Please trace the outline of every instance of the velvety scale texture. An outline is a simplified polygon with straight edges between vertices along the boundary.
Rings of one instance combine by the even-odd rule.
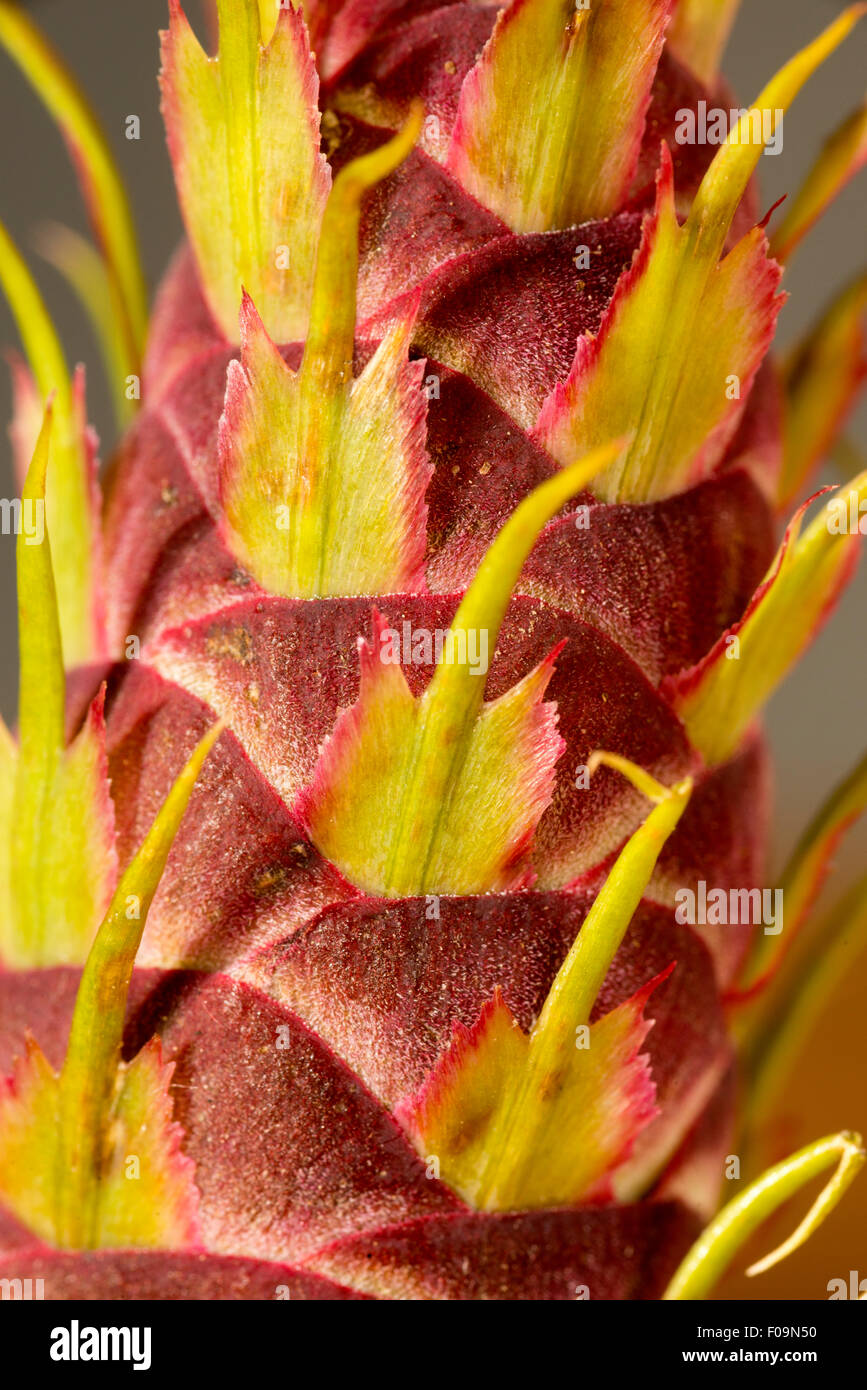
[[[779,464],[779,397],[772,369],[761,370],[728,455],[705,482],[651,505],[604,505],[586,491],[545,527],[511,599],[487,680],[486,699],[502,695],[565,639],[545,698],[556,703],[565,750],[531,850],[535,881],[529,892],[440,898],[438,919],[428,918],[424,897],[389,901],[362,894],[310,843],[299,812],[323,743],[359,692],[358,637],[370,639],[375,609],[395,628],[446,629],[486,549],[516,506],[558,466],[530,435],[546,397],[570,372],[579,335],[596,331],[652,206],[661,139],[671,144],[679,209],[685,212],[714,151],[672,142],[676,110],[710,94],[666,51],[658,71],[628,205],[612,217],[567,230],[518,236],[462,189],[443,164],[463,79],[492,31],[496,6],[354,0],[311,5],[309,20],[323,80],[323,147],[335,168],[382,143],[418,94],[440,124],[364,202],[361,230],[356,373],[415,291],[421,296],[412,349],[439,388],[428,399],[427,446],[431,461],[424,591],[303,601],[267,594],[237,563],[219,536],[217,435],[232,348],[207,308],[190,250],[180,249],[159,291],[146,357],[144,409],[119,448],[106,484],[107,618],[112,651],[137,636],[140,655],[76,675],[69,700],[72,726],[105,676],[110,773],[121,865],[128,862],[196,741],[218,713],[230,726],[203,769],[151,910],[131,987],[125,1045],[130,1056],[156,1031],[174,1070],[171,1093],[200,1191],[201,1251],[55,1253],[33,1240],[11,1217],[0,1219],[0,1275],[45,1277],[52,1297],[273,1298],[284,1285],[294,1298],[500,1298],[657,1298],[717,1199],[733,1108],[731,1060],[719,995],[742,961],[749,929],[683,926],[674,919],[674,891],[697,882],[745,888],[762,883],[768,776],[758,733],[722,768],[705,768],[660,685],[700,659],[743,612],[775,551],[769,491]],[[622,776],[603,767],[582,790],[575,776],[598,747],[628,756],[668,785],[691,772],[697,787],[617,954],[592,1015],[598,1019],[676,962],[649,1002],[647,1048],[659,1109],[615,1179],[616,1203],[520,1212],[474,1212],[425,1166],[391,1112],[420,1088],[459,1025],[470,1029],[497,987],[522,1028],[529,1030],[616,854],[647,814],[647,803]],[[54,1066],[62,1061],[78,971],[0,972],[0,1071],[8,1071],[29,1027]],[[433,666],[402,668],[414,696],[426,689]],[[752,189],[735,219],[738,236],[756,219]],[[297,369],[304,345],[281,345],[286,363]],[[590,247],[590,269],[575,269],[578,246]]]
[[[175,1114],[186,1132],[186,1150],[195,1160],[204,1243],[211,1252],[100,1252],[88,1256],[75,1277],[69,1254],[50,1251],[5,1215],[0,1226],[5,1252],[0,1267],[12,1277],[45,1277],[55,1297],[216,1297],[273,1298],[282,1283],[303,1297],[346,1297],[342,1284],[384,1297],[576,1297],[573,1284],[586,1283],[593,1297],[656,1297],[673,1269],[671,1250],[694,1236],[699,1223],[677,1202],[635,1207],[613,1206],[597,1212],[555,1211],[512,1216],[471,1213],[426,1171],[393,1120],[329,1048],[275,1000],[225,976],[136,970],[131,988],[124,1050],[131,1056],[157,1028],[176,1067],[173,1083]],[[50,1063],[61,1064],[79,972],[60,968],[0,977],[0,1065],[7,1070],[30,1028],[37,1033]],[[337,1269],[372,1260],[376,1271],[341,1279]],[[417,1232],[424,1233],[414,1260],[394,1257]],[[518,1259],[527,1241],[542,1257],[539,1262]],[[468,1241],[476,1246],[470,1281],[465,1284]],[[626,1261],[611,1261],[617,1241]],[[298,1263],[326,1279],[306,1278]],[[243,1258],[225,1259],[226,1246]]]
[[[682,1205],[672,1202],[649,1202],[641,1208],[613,1206],[603,1210],[508,1213],[475,1213],[416,1222],[370,1236],[355,1236],[321,1250],[309,1264],[379,1296],[419,1299],[652,1299],[660,1296],[669,1278],[668,1250],[688,1247],[700,1225]]]
[[[219,1301],[289,1299],[296,1301],[337,1301],[363,1299],[365,1295],[334,1282],[285,1264],[196,1252],[128,1251],[61,1252],[45,1248],[28,1247],[0,1256],[0,1278],[42,1280],[45,1300],[64,1302],[81,1298],[83,1289],[92,1300],[188,1300]]]

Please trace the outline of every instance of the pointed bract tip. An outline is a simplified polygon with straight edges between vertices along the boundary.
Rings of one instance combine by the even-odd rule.
[[[683,723],[693,745],[710,765],[720,765],[733,756],[752,719],[822,626],[854,573],[861,536],[857,518],[867,499],[867,471],[852,481],[846,495],[831,498],[802,535],[801,523],[807,509],[827,488],[816,494],[799,509],[788,528],[769,571],[753,595],[742,619],[722,634],[709,652],[694,666],[664,679],[662,688]],[[738,652],[738,660],[729,659],[732,649]]]
[[[178,5],[172,9],[169,31],[163,36],[162,107],[181,208],[197,263],[202,289],[218,325],[230,340],[236,336],[241,283],[246,284],[272,337],[279,342],[297,341],[305,336],[317,242],[331,177],[320,143],[319,82],[302,16],[295,9],[274,7],[269,42],[264,47],[256,3],[220,0],[218,56],[208,58]]]
[[[867,1159],[860,1134],[853,1131],[842,1131],[836,1136],[832,1136],[830,1143],[837,1142],[841,1150],[838,1168],[829,1182],[819,1195],[804,1219],[790,1237],[767,1255],[747,1268],[746,1273],[747,1277],[755,1277],[780,1263],[801,1246],[818,1227],[836,1204]],[[861,6],[862,13],[867,6]]]
[[[46,490],[48,465],[53,424],[54,403],[56,392],[52,391],[46,400],[43,415],[43,420],[29,468],[27,472],[22,490],[22,500],[33,501],[40,500],[44,502]]]
[[[485,681],[468,658],[472,634],[485,633],[485,651],[494,652],[512,591],[525,561],[545,524],[615,456],[623,441],[617,438],[552,476],[524,498],[487,551],[446,635],[444,650],[465,655],[438,661],[431,681],[418,700],[411,695],[400,669],[399,655],[378,662],[367,643],[359,645],[362,679],[360,699],[342,716],[322,754],[304,811],[314,841],[355,884],[393,897],[427,891],[486,892],[524,884],[525,860],[537,824],[553,794],[553,769],[564,745],[555,730],[554,710],[539,704],[560,648],[498,699],[484,706]],[[481,801],[493,821],[488,844],[483,843],[476,809]],[[383,758],[383,727],[391,721],[388,756]],[[374,637],[381,641],[385,625],[380,617],[374,619]],[[363,855],[358,852],[363,829],[368,841]],[[444,798],[448,798],[448,815],[438,814]]]
[[[796,1251],[821,1224],[842,1197],[864,1163],[865,1157],[859,1134],[843,1131],[815,1141],[769,1169],[725,1205],[687,1253],[662,1296],[665,1301],[703,1298],[711,1291],[752,1233],[805,1185],[834,1164],[835,1170],[792,1236],[764,1258],[751,1265],[747,1272],[751,1277],[763,1272]]]
[[[500,12],[487,43],[463,82],[446,161],[448,168],[470,194],[519,234],[557,230],[617,213],[626,202],[640,152],[653,85],[673,0],[608,0],[602,5],[571,7],[558,0],[519,0]]]
[[[867,161],[867,101],[863,101],[829,136],[771,239],[770,253],[776,260],[786,263],[818,220]]]

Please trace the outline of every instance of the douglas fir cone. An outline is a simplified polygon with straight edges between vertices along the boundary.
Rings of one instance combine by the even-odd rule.
[[[839,836],[867,799],[866,763],[819,810],[781,876],[786,920],[767,886],[768,774],[758,713],[833,607],[856,562],[867,474],[795,511],[841,428],[864,373],[865,279],[847,286],[787,361],[769,359],[786,259],[867,155],[867,108],[842,123],[788,209],[765,218],[752,175],[800,89],[867,9],[853,5],[740,109],[716,71],[737,0],[515,0],[508,6],[428,0],[217,0],[209,58],[176,0],[170,0],[159,83],[186,237],[147,316],[134,232],[119,177],[94,116],[65,66],[17,5],[0,0],[0,40],[59,122],[78,169],[95,241],[55,227],[48,247],[95,317],[124,432],[100,488],[82,370],[71,374],[23,256],[0,228],[0,274],[27,355],[14,360],[21,679],[18,733],[0,739],[0,1277],[42,1279],[48,1298],[648,1299],[701,1297],[776,1203],[823,1171],[828,1185],[780,1256],[807,1236],[861,1165],[858,1135],[828,1135],[764,1175],[761,1188],[730,1186],[732,1154],[744,1154],[746,1182],[776,1159],[772,1107],[811,964],[867,919],[865,891],[802,930]]]

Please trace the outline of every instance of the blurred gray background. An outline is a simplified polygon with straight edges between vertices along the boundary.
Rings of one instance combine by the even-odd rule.
[[[166,23],[167,0],[40,0],[27,6],[78,74],[106,128],[129,187],[152,288],[181,234],[159,109],[156,76],[158,61],[157,30]],[[776,765],[775,867],[826,792],[858,758],[865,742],[863,714],[867,692],[867,568],[863,566],[828,627],[770,705],[767,722]],[[68,289],[32,249],[33,232],[43,220],[54,218],[86,231],[80,200],[65,148],[48,116],[11,63],[0,53],[0,214],[29,258],[58,325],[70,362],[87,362],[90,416],[102,438],[102,458],[109,456],[114,439],[112,417],[90,331]],[[864,96],[867,20],[807,86],[786,119],[783,152],[760,163],[765,208],[786,192],[793,194],[826,135]],[[846,191],[797,254],[784,283],[792,298],[780,317],[779,342],[785,346],[807,326],[833,291],[864,265],[867,218],[867,173]],[[723,68],[741,99],[753,99],[770,75],[845,6],[833,0],[744,0]],[[824,1069],[813,1075],[806,1136],[823,1132],[814,1125],[867,1124],[867,1114],[852,1113],[853,1085],[860,1098],[855,1110],[866,1111],[860,1047],[865,979],[851,982],[848,1013],[839,999],[837,1015],[856,1016],[857,1032],[823,1036]],[[15,719],[15,663],[14,546],[0,543],[0,709],[7,720]],[[797,1257],[788,1274],[735,1290],[735,1296],[765,1296],[774,1291],[818,1297]],[[850,881],[864,864],[867,824],[854,831],[839,857],[836,885]],[[852,1207],[833,1220],[827,1238],[846,1250]],[[0,346],[17,343],[15,328],[4,303],[0,302]],[[0,419],[9,419],[8,374],[0,367]],[[124,139],[124,119],[133,112],[141,119],[141,140]],[[862,407],[849,429],[864,450],[867,411]],[[188,13],[201,34],[202,12],[198,0],[189,0]],[[0,430],[0,444],[7,469],[10,454]],[[831,1072],[841,1085],[826,1085]],[[0,493],[11,495],[8,479]]]

